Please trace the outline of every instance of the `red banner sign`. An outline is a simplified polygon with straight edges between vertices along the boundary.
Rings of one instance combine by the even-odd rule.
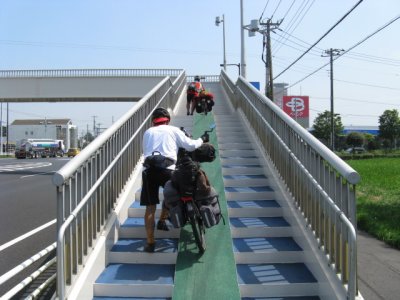
[[[282,107],[285,112],[290,116],[293,118],[308,118],[309,116],[309,97],[307,96],[283,96],[283,103]]]

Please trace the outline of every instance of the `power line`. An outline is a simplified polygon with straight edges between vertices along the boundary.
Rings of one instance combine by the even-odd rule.
[[[285,72],[305,55],[316,45],[324,38],[337,26],[356,8],[363,0],[359,0],[359,2],[352,8],[340,19],[320,38],[310,47],[298,58],[293,62],[285,69],[274,78],[273,77],[274,81],[276,79]]]
[[[400,88],[396,88],[385,86],[376,85],[364,83],[359,82],[345,81],[347,80],[333,79],[336,81],[346,83],[358,85],[379,88],[394,90],[400,90]]]
[[[379,28],[371,34],[354,45],[347,50],[346,50],[341,54],[337,56],[337,57],[333,59],[336,60],[338,59],[347,53],[351,50],[355,48],[360,45],[373,36],[382,30],[387,27],[398,19],[400,18],[400,15],[391,20],[381,27]],[[308,75],[303,78],[299,80],[293,84],[285,88],[286,89],[288,89],[299,83],[303,81],[309,77],[316,73],[325,67],[330,63],[328,62],[317,69]]]
[[[268,0],[260,17],[259,19],[260,23],[267,7],[270,0]]]
[[[336,95],[335,100],[341,101],[352,102],[371,104],[378,105],[382,105],[399,106],[400,108],[400,104],[396,104],[387,102],[378,102],[365,100],[355,99],[354,98],[338,97]],[[329,98],[327,97],[323,97],[309,96],[315,99],[324,99],[328,100]],[[396,101],[398,101],[397,99]]]
[[[277,6],[269,19],[272,19],[274,15],[279,7],[282,1],[283,0],[280,0]]]
[[[310,2],[309,1],[311,0],[303,0],[303,1],[300,5],[300,6],[297,10],[292,18],[289,22],[289,24],[285,27],[285,31],[290,31],[291,29],[291,33],[295,30],[304,18],[307,12],[308,12],[308,8],[305,13],[301,16],[304,10]],[[284,45],[287,38],[285,37],[281,38],[280,38],[278,42],[282,43],[278,46],[279,47],[274,49],[274,52],[276,52]],[[292,30],[292,28],[295,24],[300,16],[301,18],[300,19],[297,24]],[[282,42],[280,41],[283,40]]]

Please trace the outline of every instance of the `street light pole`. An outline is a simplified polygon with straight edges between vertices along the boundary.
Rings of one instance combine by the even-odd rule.
[[[222,21],[223,25],[223,64],[225,72],[226,70],[226,56],[225,39],[225,21],[224,14],[222,15],[222,19],[221,21],[219,17],[216,17],[216,21],[215,22],[216,26],[220,26],[219,25]]]
[[[243,77],[246,78],[246,69],[245,52],[245,47],[244,34],[245,26],[244,28],[243,13],[243,0],[240,0],[240,4],[241,22],[240,28],[241,32],[241,72]]]
[[[239,77],[241,74],[241,68],[240,63],[236,64],[226,64],[226,66],[237,66],[238,68]],[[220,64],[221,67],[225,65],[221,64]]]

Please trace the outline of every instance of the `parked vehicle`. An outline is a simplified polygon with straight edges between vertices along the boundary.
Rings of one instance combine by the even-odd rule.
[[[361,147],[352,147],[345,150],[346,154],[347,153],[359,154],[364,153],[366,152],[365,148]]]
[[[50,157],[64,156],[64,147],[63,140],[41,139],[29,139],[21,141],[20,146],[16,149],[15,153],[15,157],[19,159],[27,158]]]
[[[67,156],[70,157],[74,157],[80,153],[80,149],[78,148],[70,148],[67,152]]]

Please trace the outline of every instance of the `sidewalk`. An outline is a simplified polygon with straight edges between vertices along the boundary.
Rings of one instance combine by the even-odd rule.
[[[400,298],[400,251],[395,249],[376,239],[364,232],[358,231],[358,277],[359,289],[364,299],[369,300],[396,300]]]

